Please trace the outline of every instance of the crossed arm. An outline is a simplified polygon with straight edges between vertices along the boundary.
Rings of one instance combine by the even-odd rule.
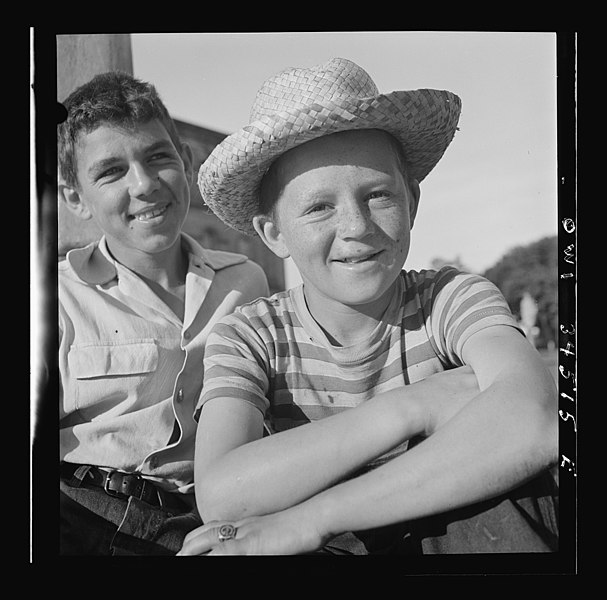
[[[198,506],[205,523],[229,520],[239,527],[237,538],[214,549],[212,553],[291,554],[314,550],[342,532],[376,527],[438,513],[495,496],[515,487],[556,462],[558,453],[555,385],[537,353],[520,334],[510,327],[495,326],[472,335],[463,347],[463,358],[473,371],[460,369],[381,395],[353,410],[260,440],[262,423],[255,408],[225,398],[203,409],[198,431],[195,478]],[[375,470],[343,482],[344,477],[395,445],[421,432],[430,436],[422,443]],[[189,534],[180,554],[199,554],[210,550],[216,541],[211,523]]]

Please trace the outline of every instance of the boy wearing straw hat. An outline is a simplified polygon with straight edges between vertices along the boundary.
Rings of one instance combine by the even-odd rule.
[[[461,100],[451,92],[435,90],[399,91],[381,95],[367,73],[353,62],[337,58],[311,69],[289,69],[266,81],[255,100],[249,125],[226,139],[200,168],[199,185],[206,204],[231,227],[260,237],[277,256],[292,258],[304,281],[301,286],[243,306],[215,326],[206,345],[204,386],[199,405],[195,471],[197,504],[205,525],[187,535],[181,554],[298,554],[318,551],[331,554],[550,552],[558,547],[553,481],[546,470],[557,461],[556,386],[536,351],[523,336],[498,289],[484,278],[448,268],[420,272],[403,270],[420,196],[419,184],[437,164],[456,132]],[[263,437],[264,426],[273,434]]]
[[[67,207],[82,219],[93,219],[103,232],[101,240],[70,251],[59,265],[60,477],[60,554],[73,555],[173,555],[181,546],[185,532],[200,524],[193,496],[193,466],[196,423],[192,415],[202,387],[202,361],[206,339],[213,323],[233,310],[237,305],[268,294],[267,280],[261,268],[241,255],[204,249],[181,230],[189,209],[193,154],[180,139],[176,127],[153,86],[120,72],[100,74],[74,91],[64,103],[68,116],[58,130],[59,192]]]

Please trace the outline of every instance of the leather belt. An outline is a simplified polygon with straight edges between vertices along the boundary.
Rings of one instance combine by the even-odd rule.
[[[108,495],[119,498],[126,499],[132,496],[154,506],[170,509],[189,510],[188,504],[176,494],[167,492],[159,488],[152,482],[144,478],[138,473],[126,473],[115,470],[106,471],[95,466],[75,464],[64,462],[60,462],[60,477],[73,486],[90,486],[102,488]],[[80,473],[75,473],[80,469]]]

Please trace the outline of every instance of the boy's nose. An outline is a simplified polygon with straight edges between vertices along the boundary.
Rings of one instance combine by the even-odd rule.
[[[372,224],[369,216],[363,207],[357,206],[353,206],[344,209],[341,220],[341,235],[344,239],[351,238],[361,238],[368,234],[372,229]]]
[[[129,178],[129,186],[130,194],[135,197],[142,197],[147,196],[160,188],[160,183],[158,175],[154,172],[148,169],[143,165],[135,165],[131,167]]]

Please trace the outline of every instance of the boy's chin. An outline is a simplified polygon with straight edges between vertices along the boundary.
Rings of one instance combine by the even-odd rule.
[[[132,239],[129,244],[121,244],[125,249],[128,248],[127,252],[132,253],[143,253],[149,255],[161,255],[166,252],[171,250],[180,240],[180,234],[176,235],[173,234],[169,235],[158,235],[152,236],[142,239]]]

